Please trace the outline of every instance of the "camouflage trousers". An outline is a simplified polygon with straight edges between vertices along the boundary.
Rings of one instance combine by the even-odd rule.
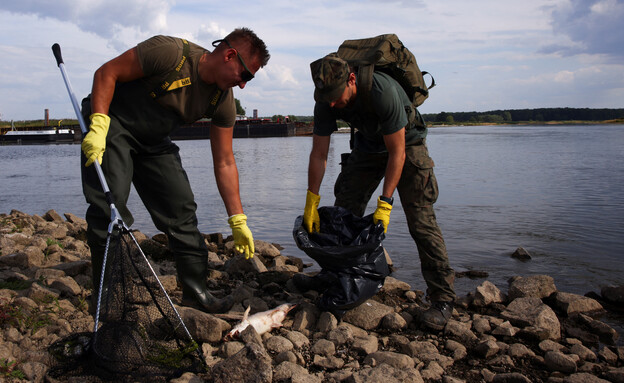
[[[431,301],[451,301],[455,300],[454,283],[454,271],[450,265],[443,236],[437,222],[433,206],[438,196],[438,185],[433,170],[434,164],[423,139],[420,144],[407,146],[405,163],[397,189],[405,214],[410,234],[415,242],[420,260],[422,274],[427,285],[427,295]],[[388,158],[388,153],[366,153],[354,149],[345,161],[343,156],[341,172],[336,181],[334,192],[336,197],[335,205],[346,208],[356,215],[363,216],[368,203],[384,176]]]

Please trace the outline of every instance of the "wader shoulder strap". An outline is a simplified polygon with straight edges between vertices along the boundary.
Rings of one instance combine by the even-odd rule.
[[[217,88],[212,94],[210,100],[210,102],[206,111],[204,115],[206,118],[210,118],[213,116],[216,109],[219,104],[221,99],[225,92],[224,93],[221,89]]]
[[[171,71],[167,77],[160,85],[155,88],[150,92],[150,96],[155,99],[165,94],[171,85],[178,75],[183,65],[187,60],[189,53],[190,49],[190,45],[186,39],[181,39],[183,43],[183,48],[182,57],[180,62],[173,71]]]

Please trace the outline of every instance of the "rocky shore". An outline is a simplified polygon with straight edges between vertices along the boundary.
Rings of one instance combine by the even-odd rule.
[[[414,290],[406,283],[388,276],[381,291],[371,299],[339,318],[316,307],[317,292],[299,292],[291,281],[292,274],[306,270],[301,259],[281,256],[278,245],[256,240],[256,256],[249,261],[232,253],[232,242],[220,234],[206,235],[211,269],[209,288],[217,295],[233,294],[237,302],[229,313],[212,315],[180,306],[179,310],[193,337],[199,344],[209,370],[202,374],[186,373],[170,382],[281,382],[304,383],[337,382],[554,382],[624,382],[624,350],[618,332],[599,319],[605,311],[624,308],[624,286],[610,286],[597,293],[584,296],[558,291],[552,278],[545,275],[520,276],[512,278],[507,286],[497,286],[485,280],[472,292],[458,299],[452,318],[441,332],[432,332],[419,327],[418,317],[428,306],[421,291]],[[47,349],[52,343],[73,333],[93,330],[91,267],[88,247],[85,242],[86,221],[71,214],[62,216],[51,210],[41,216],[14,211],[0,215],[0,382],[43,382],[52,363]],[[224,341],[224,336],[239,320],[245,308],[251,306],[251,313],[268,310],[286,302],[297,304],[284,321],[282,327],[260,335],[251,326],[246,329],[238,340]],[[134,233],[175,304],[181,299],[174,266],[163,235],[148,238],[139,232]],[[72,382],[85,381],[71,377]]]

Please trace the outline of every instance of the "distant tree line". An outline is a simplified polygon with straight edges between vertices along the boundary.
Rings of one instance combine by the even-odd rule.
[[[423,114],[425,121],[429,124],[454,124],[509,123],[552,121],[599,121],[624,119],[624,109],[614,109],[566,108],[542,108],[538,109],[527,109],[495,110],[484,112],[446,112]],[[38,127],[46,125],[43,120],[25,120],[13,122],[16,128],[27,127]],[[313,123],[313,116],[288,115],[289,122]],[[74,119],[54,120],[49,120],[50,126],[78,125],[78,121]],[[237,114],[245,116],[245,110],[241,105],[239,100],[235,99]],[[11,121],[0,121],[0,128],[7,131],[11,126]],[[285,115],[272,115],[271,121],[284,120]],[[346,123],[339,122],[339,126],[346,126]]]
[[[495,110],[483,112],[445,112],[429,114],[423,114],[425,121],[429,124],[484,123],[510,123],[529,122],[552,121],[598,121],[624,119],[624,109],[614,109],[566,108],[541,108],[535,109]],[[289,115],[290,121],[295,121],[313,123],[313,116],[297,116]],[[276,121],[278,117],[284,117],[281,115],[274,115],[271,120]]]
[[[624,109],[600,109],[578,108],[540,108],[538,109],[496,110],[484,112],[445,112],[430,114],[423,114],[424,119],[429,123],[504,123],[538,121],[596,121],[624,119]]]

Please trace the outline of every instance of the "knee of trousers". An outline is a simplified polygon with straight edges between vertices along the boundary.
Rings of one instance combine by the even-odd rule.
[[[208,252],[204,237],[198,230],[194,232],[188,232],[184,233],[176,232],[171,232],[167,235],[169,243],[169,247],[176,257],[180,255],[192,256],[204,258],[207,256]]]

